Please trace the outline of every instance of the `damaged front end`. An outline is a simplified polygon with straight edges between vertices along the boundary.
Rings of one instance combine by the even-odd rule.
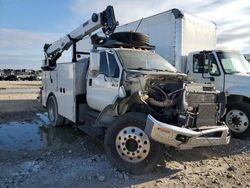
[[[158,142],[181,149],[190,149],[196,147],[228,144],[230,140],[229,129],[221,119],[225,112],[225,94],[217,91],[212,84],[187,83],[182,81],[171,81],[149,80],[146,89],[143,93],[140,93],[141,99],[143,101],[149,106],[151,112],[148,116],[145,131],[152,139]]]

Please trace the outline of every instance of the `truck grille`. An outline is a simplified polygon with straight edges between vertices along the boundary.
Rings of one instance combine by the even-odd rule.
[[[208,85],[204,86],[204,84],[200,84],[192,83],[191,84],[187,84],[185,88],[185,99],[188,106],[197,109],[196,112],[197,112],[196,127],[207,126],[212,126],[216,124],[217,120],[217,93],[213,85]]]
[[[189,106],[196,107],[198,107],[199,104],[204,103],[213,103],[213,105],[216,101],[216,95],[211,93],[187,93],[186,96],[186,100]]]

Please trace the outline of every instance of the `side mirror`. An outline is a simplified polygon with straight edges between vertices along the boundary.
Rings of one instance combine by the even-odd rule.
[[[118,94],[120,98],[122,98],[126,97],[126,92],[124,86],[120,86],[122,87],[119,87],[119,93]]]
[[[99,73],[100,63],[100,55],[99,51],[95,50],[92,50],[90,53],[90,58],[89,69],[89,73],[92,77],[96,77]]]

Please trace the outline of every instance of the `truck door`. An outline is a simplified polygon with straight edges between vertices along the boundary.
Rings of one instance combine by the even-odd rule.
[[[215,56],[212,52],[201,52],[201,53],[193,55],[193,69],[191,72],[193,73],[192,76],[196,82],[205,83],[210,83],[214,84],[217,90],[223,91],[224,87],[224,79],[223,72]]]
[[[112,104],[113,104],[119,95],[120,80],[121,74],[121,68],[119,64],[118,65],[118,60],[115,54],[104,51],[100,53],[100,65],[99,72],[97,76],[94,76],[88,75],[87,84],[87,102],[90,108],[100,111],[102,111],[107,105]]]

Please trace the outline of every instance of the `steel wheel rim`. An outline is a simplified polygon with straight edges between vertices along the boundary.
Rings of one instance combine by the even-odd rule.
[[[139,128],[130,126],[132,127],[127,127],[121,130],[117,135],[115,145],[116,143],[116,149],[121,158],[126,161],[132,163],[137,163],[144,160],[148,155],[150,150],[150,141],[148,137],[145,133],[144,131]]]
[[[237,110],[232,110],[228,112],[226,116],[226,122],[229,128],[235,132],[240,133],[241,133],[247,130],[247,129],[249,125],[249,121],[247,116],[243,111]]]

